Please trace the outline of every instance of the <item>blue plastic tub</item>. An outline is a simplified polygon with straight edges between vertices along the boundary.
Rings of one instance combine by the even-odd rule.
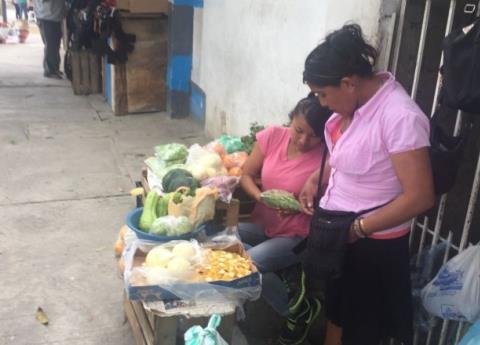
[[[129,212],[126,217],[126,223],[129,228],[134,231],[138,238],[151,241],[164,242],[175,240],[187,240],[198,237],[202,232],[207,230],[209,223],[202,224],[193,230],[189,233],[179,236],[166,236],[158,235],[147,233],[141,230],[138,226],[140,217],[143,211],[143,207],[139,207]]]

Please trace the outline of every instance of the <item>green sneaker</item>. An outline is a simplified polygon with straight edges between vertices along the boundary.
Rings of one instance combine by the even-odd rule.
[[[306,300],[308,308],[307,308],[298,315],[296,319],[288,318],[281,332],[278,342],[279,345],[299,345],[303,344],[314,321],[318,316],[321,309],[320,301],[316,298],[309,299],[311,300]]]

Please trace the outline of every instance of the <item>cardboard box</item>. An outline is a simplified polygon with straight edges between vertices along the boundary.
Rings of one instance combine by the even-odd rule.
[[[204,288],[206,284],[210,285],[212,289],[218,289],[219,293],[223,293],[226,291],[222,288],[231,288],[233,294],[235,289],[239,290],[243,290],[248,293],[250,289],[253,293],[258,290],[258,296],[260,292],[261,280],[260,274],[252,263],[252,273],[243,277],[229,281],[219,281],[207,283],[205,282],[198,283],[178,282],[178,289],[182,291],[187,284],[188,289],[193,291],[198,289]],[[175,291],[175,286],[170,286],[168,290],[159,285],[152,285],[136,284],[126,280],[126,291],[129,300],[140,300],[148,302],[157,301],[165,301],[182,300],[176,295],[171,291]],[[131,267],[126,267],[126,269],[131,271],[133,267],[141,265],[145,259],[145,254],[139,250],[137,250]],[[223,250],[237,253],[243,256],[247,255],[242,245],[234,245]]]
[[[121,10],[125,10],[134,13],[163,13],[168,14],[168,0],[117,0],[117,4],[116,8]]]

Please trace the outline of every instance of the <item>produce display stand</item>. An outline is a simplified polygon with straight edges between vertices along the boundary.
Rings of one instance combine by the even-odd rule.
[[[210,315],[216,313],[222,315],[222,320],[219,331],[223,338],[229,343],[231,343],[232,334],[236,321],[235,313],[236,309],[235,304],[208,302],[210,301],[198,302],[194,305],[181,305],[182,301],[173,303],[179,303],[179,305],[165,305],[162,301],[152,302],[130,301],[124,293],[124,300],[123,304],[126,317],[131,327],[137,345],[184,345],[183,332],[193,325],[197,325],[206,326]],[[234,226],[238,224],[239,212],[239,208],[240,202],[236,199],[232,199],[230,203],[226,203],[221,201],[216,201],[216,212],[220,217],[216,218],[216,221],[220,221],[228,226]],[[141,185],[145,192],[141,198],[145,198],[145,195],[150,189],[147,178],[147,169],[142,169]]]
[[[162,302],[151,302],[129,301],[125,293],[124,298],[124,308],[125,314],[130,325],[137,345],[184,345],[183,332],[194,325],[201,325],[203,328],[208,322],[209,316],[202,316],[217,313],[223,315],[219,331],[223,338],[229,343],[231,343],[233,329],[235,325],[235,307],[221,304],[206,306],[202,308],[196,307],[195,308],[181,307],[174,311],[167,314],[152,308],[157,304]],[[184,317],[187,313],[189,318]],[[153,303],[153,307],[149,305]]]

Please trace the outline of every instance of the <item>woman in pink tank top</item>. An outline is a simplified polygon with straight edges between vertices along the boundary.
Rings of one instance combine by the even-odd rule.
[[[278,189],[287,191],[298,197],[307,179],[319,166],[325,146],[323,137],[324,125],[331,113],[328,109],[322,107],[315,95],[311,94],[306,98],[300,100],[290,114],[290,127],[272,126],[267,128],[257,134],[257,141],[250,155],[243,168],[243,175],[241,179],[241,186],[257,203],[252,214],[252,223],[239,223],[239,235],[248,248],[248,252],[263,276],[262,297],[280,314],[286,314],[288,298],[286,288],[276,273],[299,262],[299,257],[291,250],[308,235],[310,220],[311,216],[302,212],[286,215],[263,204],[259,197],[263,190]],[[261,176],[261,188],[256,184],[255,179]]]

